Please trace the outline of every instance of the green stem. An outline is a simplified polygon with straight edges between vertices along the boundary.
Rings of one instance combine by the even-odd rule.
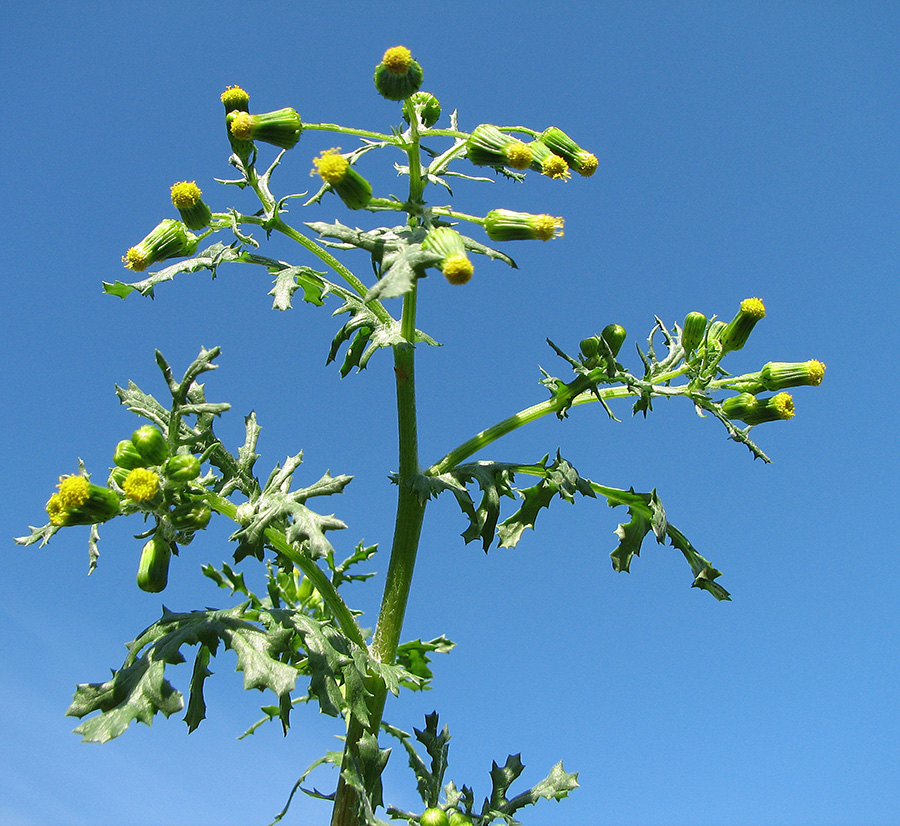
[[[425,506],[404,482],[419,472],[415,386],[415,356],[417,287],[404,296],[401,320],[401,342],[393,347],[398,419],[398,500],[393,541],[381,606],[370,650],[373,657],[384,663],[393,663],[399,643],[415,565]],[[369,719],[367,727],[351,716],[349,720],[342,764],[342,775],[338,782],[331,822],[332,826],[358,826],[356,791],[343,779],[344,771],[355,763],[359,765],[359,742],[365,734],[378,737],[387,691],[382,680],[371,679],[367,687],[372,695],[368,703]],[[412,141],[407,147],[410,175],[410,205],[420,202],[425,183],[422,177],[415,120],[412,116]]]

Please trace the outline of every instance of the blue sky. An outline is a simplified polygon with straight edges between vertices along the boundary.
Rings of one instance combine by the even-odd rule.
[[[590,405],[516,433],[477,458],[530,462],[558,448],[585,476],[612,486],[657,489],[669,517],[720,570],[734,602],[719,603],[697,590],[676,550],[648,543],[629,575],[613,573],[608,560],[621,514],[598,502],[556,503],[514,550],[483,551],[457,537],[466,525],[450,500],[430,504],[404,638],[450,636],[458,648],[435,662],[436,689],[389,702],[386,718],[408,731],[436,708],[453,735],[448,776],[487,794],[490,762],[521,751],[524,789],[561,758],[583,785],[564,803],[543,802],[525,816],[528,824],[890,824],[900,809],[898,774],[897,452],[894,344],[900,235],[898,8],[888,3],[472,3],[239,3],[22,4],[5,20],[4,239],[0,249],[0,299],[6,312],[2,391],[6,418],[0,654],[0,821],[8,826],[269,823],[301,770],[337,741],[335,720],[300,711],[286,740],[273,726],[237,743],[267,697],[241,690],[231,654],[219,656],[206,692],[210,718],[190,737],[176,715],[102,746],[81,745],[64,713],[76,682],[101,681],[122,660],[125,642],[159,617],[162,599],[134,588],[140,526],[121,519],[104,530],[99,568],[87,579],[86,528],[63,531],[43,550],[10,541],[44,519],[43,506],[59,475],[76,471],[78,457],[102,477],[114,447],[139,421],[118,404],[113,387],[132,379],[149,392],[162,392],[153,349],[181,368],[204,346],[221,345],[220,369],[206,381],[209,397],[233,404],[216,431],[237,448],[250,409],[260,417],[262,469],[303,448],[309,482],[328,470],[357,477],[332,507],[347,524],[339,551],[361,540],[389,547],[394,493],[385,476],[396,467],[391,366],[385,354],[345,380],[323,362],[337,322],[325,307],[272,311],[268,279],[246,267],[194,275],[160,287],[155,301],[102,296],[99,282],[125,278],[119,256],[172,211],[167,192],[175,180],[197,180],[214,209],[250,207],[247,197],[212,181],[230,175],[219,94],[227,84],[247,88],[256,112],[294,105],[304,119],[388,130],[399,109],[374,93],[371,74],[385,48],[402,42],[423,64],[426,87],[467,130],[483,122],[561,127],[599,156],[600,168],[591,180],[458,183],[454,204],[469,213],[501,207],[566,216],[566,236],[552,243],[509,245],[520,269],[483,261],[464,289],[432,275],[422,285],[418,325],[445,345],[419,353],[420,453],[429,463],[478,430],[545,397],[538,368],[562,370],[544,338],[567,348],[614,321],[629,330],[630,366],[656,315],[671,324],[693,309],[729,318],[742,298],[760,296],[769,313],[729,369],[754,371],[767,361],[821,360],[829,366],[822,387],[796,392],[797,417],[754,431],[774,464],[762,465],[684,403],[659,404],[653,416],[612,422]],[[195,541],[175,563],[164,603],[174,611],[228,603],[198,568],[231,558],[223,528]],[[273,179],[280,194],[307,190],[312,157],[338,142],[326,133],[307,133]],[[387,771],[388,799],[414,809],[415,786],[399,751]],[[377,225],[377,216],[350,214],[333,197],[293,218]],[[362,163],[381,194],[404,191],[386,155]],[[347,594],[373,624],[381,578]],[[300,799],[284,823],[327,823],[323,805]],[[266,254],[316,266],[302,252],[275,241]],[[366,256],[350,251],[344,262],[366,275]]]

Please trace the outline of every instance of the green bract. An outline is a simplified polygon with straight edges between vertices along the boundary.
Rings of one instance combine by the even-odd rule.
[[[167,585],[168,572],[171,554],[170,544],[156,535],[145,543],[142,549],[137,576],[137,584],[141,590],[154,593],[163,591]]]

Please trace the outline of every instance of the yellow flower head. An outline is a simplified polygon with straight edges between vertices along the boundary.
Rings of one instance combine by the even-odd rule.
[[[254,117],[246,112],[242,111],[230,119],[230,131],[234,138],[241,140],[250,140],[254,123]]]
[[[534,233],[536,239],[544,241],[550,240],[556,237],[560,237],[564,235],[563,229],[564,221],[562,218],[552,216],[548,214],[535,215],[531,223]]]
[[[57,492],[51,496],[46,505],[46,509],[51,524],[55,526],[62,526],[66,523],[68,514]]]
[[[532,162],[533,157],[532,152],[528,145],[520,141],[516,141],[508,145],[504,150],[508,164],[511,168],[519,170],[524,170],[528,169]]]
[[[582,176],[587,177],[592,176],[598,167],[598,160],[596,156],[588,152],[582,151],[576,157],[576,169]]]
[[[399,75],[406,74],[413,61],[411,53],[409,49],[403,46],[396,46],[386,50],[381,61],[384,65],[392,74]]]
[[[791,418],[795,415],[793,399],[791,395],[785,392],[781,392],[772,398],[769,403],[771,407],[780,419],[786,420]]]
[[[58,487],[59,489],[58,498],[59,506],[67,511],[72,510],[84,504],[87,500],[90,494],[90,484],[86,478],[82,476],[65,476],[60,478]]]
[[[141,246],[139,245],[129,249],[122,258],[123,263],[125,267],[137,272],[145,270],[150,263],[149,257]]]
[[[816,386],[820,385],[824,377],[824,373],[826,368],[825,364],[816,360],[811,360],[806,363],[808,370],[809,380],[810,386]]]
[[[349,161],[339,152],[339,148],[332,148],[324,152],[313,161],[315,167],[310,174],[313,175],[318,174],[326,183],[333,184],[339,183],[345,176],[349,167]]]
[[[551,154],[541,163],[541,173],[554,179],[568,179],[571,174],[565,159],[558,155]]]
[[[182,181],[175,184],[171,187],[171,199],[174,206],[179,209],[187,209],[194,206],[201,200],[202,192],[195,182]]]
[[[144,502],[153,498],[159,489],[160,479],[158,474],[146,468],[139,467],[131,470],[122,485],[122,489],[129,498],[137,502]]]
[[[443,273],[449,282],[454,285],[461,285],[466,283],[471,279],[474,269],[473,265],[467,256],[463,253],[451,255],[444,259],[441,265]]]
[[[765,317],[766,313],[764,305],[760,298],[754,298],[743,299],[740,306],[740,310],[744,315],[758,320]]]
[[[249,94],[239,86],[230,86],[225,89],[221,96],[221,100],[228,112],[237,110],[246,111],[249,100]]]

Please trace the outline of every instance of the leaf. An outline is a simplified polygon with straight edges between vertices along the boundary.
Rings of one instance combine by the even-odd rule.
[[[381,277],[368,291],[364,299],[366,302],[402,296],[413,289],[418,278],[423,277],[427,267],[434,266],[441,261],[441,256],[432,251],[424,250],[420,244],[408,244],[385,254],[381,261]]]
[[[429,683],[433,678],[432,670],[427,666],[431,661],[428,653],[448,653],[456,645],[444,636],[425,642],[418,639],[401,644],[398,648],[395,662],[408,672],[418,678],[418,682],[403,681],[402,685],[413,690],[429,690],[431,687]]]
[[[569,773],[564,771],[562,760],[553,766],[549,775],[529,790],[518,795],[510,801],[504,808],[505,812],[511,813],[526,805],[532,805],[542,798],[550,800],[561,800],[567,797],[568,793],[578,787],[577,778],[577,773]]]
[[[324,275],[304,266],[291,266],[275,271],[275,284],[268,294],[273,296],[273,308],[284,311],[291,308],[293,294],[299,289],[303,289],[303,300],[316,306],[322,306],[324,302],[325,284],[320,276]]]
[[[425,716],[426,726],[424,730],[413,729],[416,737],[425,747],[428,754],[431,758],[431,764],[430,769],[424,779],[424,790],[421,778],[419,791],[427,808],[437,806],[441,786],[448,763],[447,759],[449,747],[450,734],[446,724],[442,731],[438,732],[438,715],[436,711]]]

